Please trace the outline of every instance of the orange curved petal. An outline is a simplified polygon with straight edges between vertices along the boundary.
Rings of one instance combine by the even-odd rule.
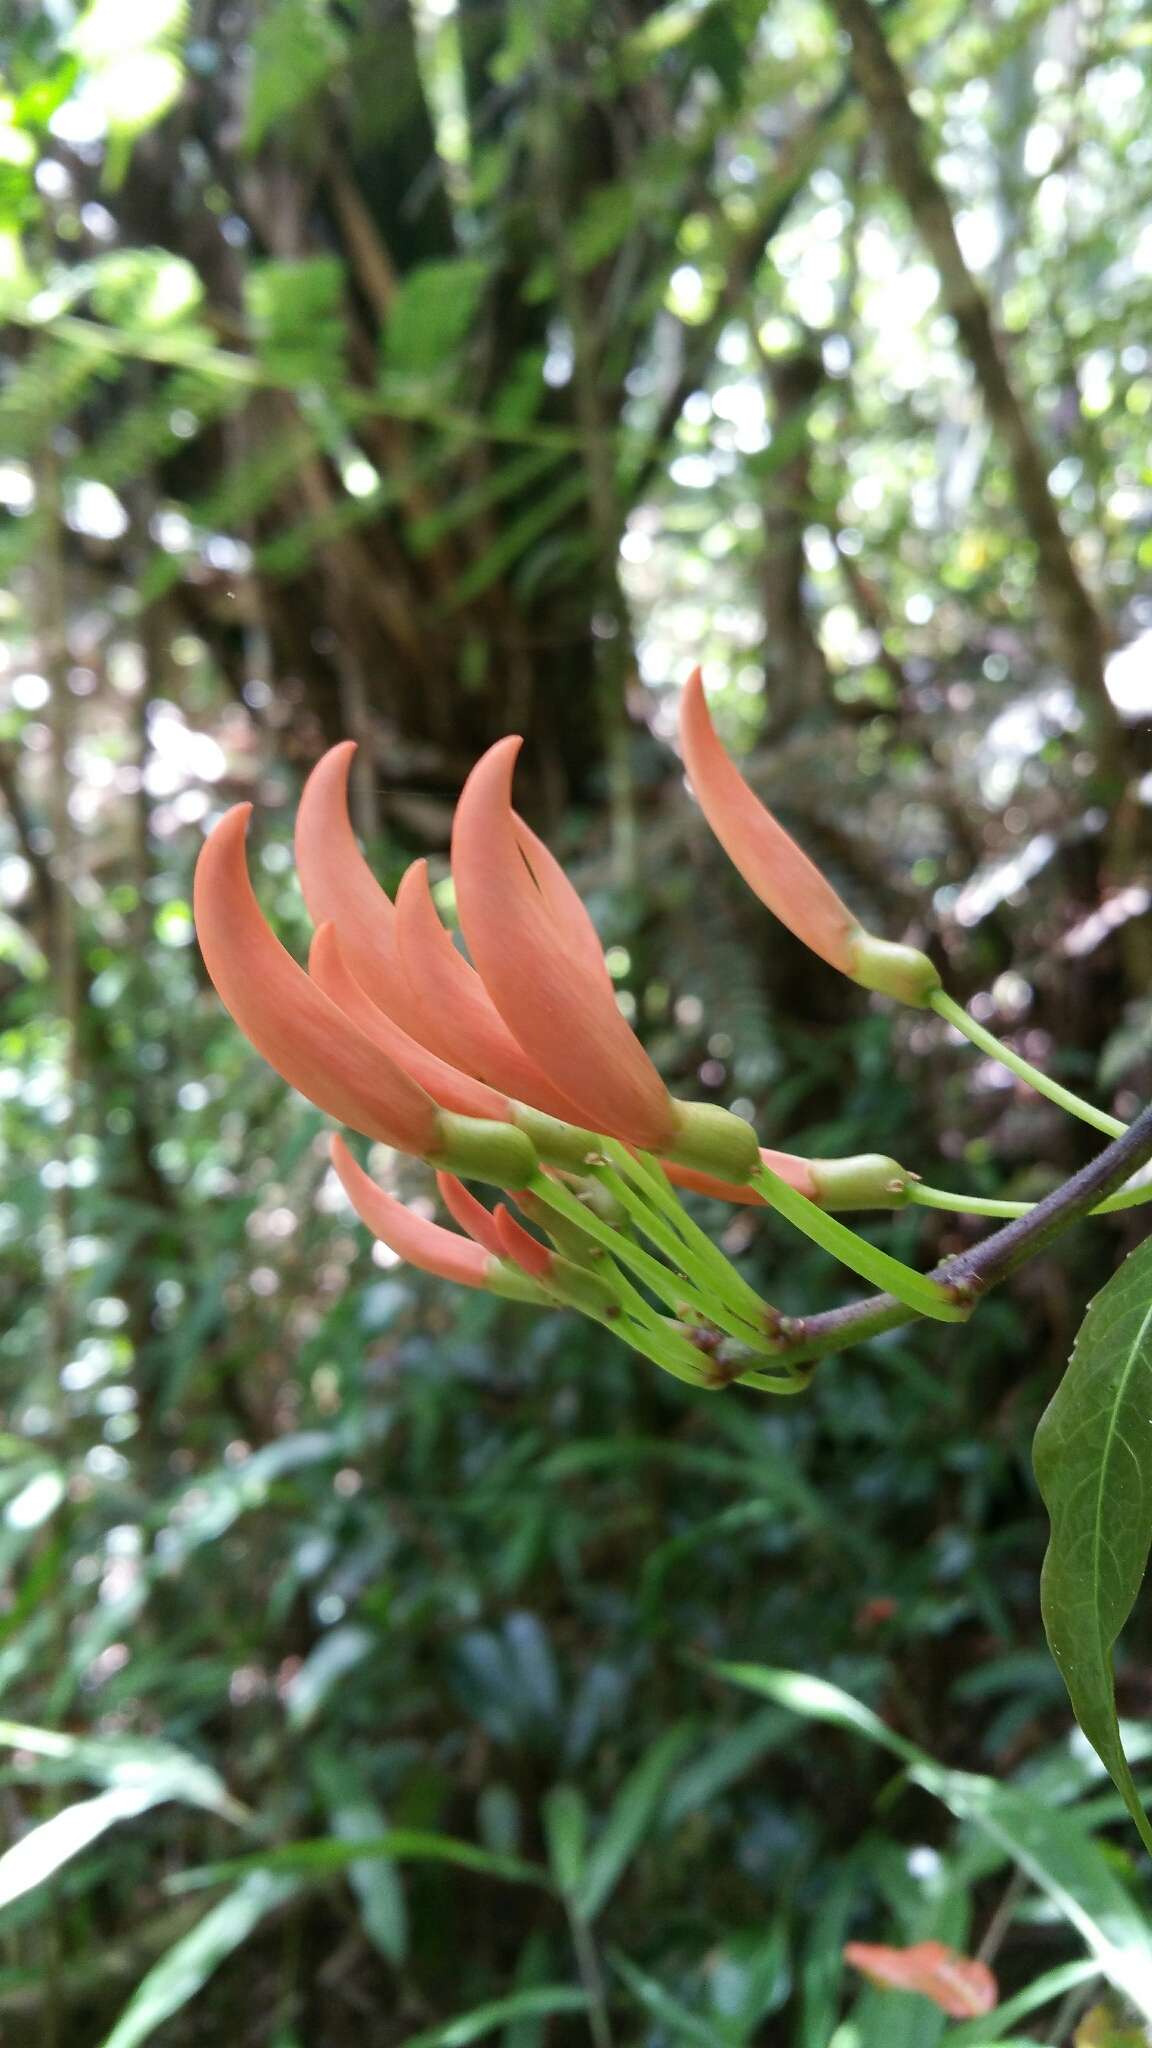
[[[496,1257],[504,1257],[504,1247],[494,1217],[455,1175],[437,1171],[436,1182],[443,1202],[455,1221],[474,1241]]]
[[[554,1253],[528,1232],[513,1218],[504,1204],[499,1204],[492,1214],[502,1254],[535,1280],[547,1280],[554,1263]]]
[[[849,1943],[843,1948],[844,1959],[881,1987],[916,1992],[930,1999],[941,2011],[956,2019],[982,2016],[994,2010],[999,1998],[997,1981],[991,1970],[981,1961],[964,1956],[933,1939],[903,1949],[860,1943]]]
[[[583,902],[560,864],[547,846],[518,815],[514,813],[514,824],[521,852],[556,923],[555,940],[590,973],[612,986],[599,936]]]
[[[729,1183],[709,1175],[662,1160],[661,1165],[666,1176],[674,1185],[734,1204],[764,1206],[766,1199],[749,1186]],[[819,1190],[808,1161],[799,1156],[761,1148],[761,1161],[789,1185],[805,1195],[809,1200],[818,1201]]]
[[[347,786],[356,741],[344,741],[328,750],[310,772],[302,792],[295,824],[296,864],[307,909],[314,925],[334,924],[351,974],[369,994],[375,1004],[418,1041],[421,1035],[418,1009],[405,981],[396,936],[394,907],[361,851],[348,813]]]
[[[230,809],[205,840],[197,862],[194,885],[194,919],[203,959],[221,1000],[247,1038],[282,1078],[317,1106],[367,1136],[418,1155],[437,1149],[437,1108],[432,1098],[378,1048],[311,979],[277,940],[264,919],[251,886],[244,852],[249,804]]]
[[[586,1123],[654,1150],[671,1143],[676,1127],[675,1113],[665,1085],[620,1012],[597,941],[592,962],[587,914],[555,863],[540,884],[526,862],[511,802],[512,773],[521,741],[513,736],[492,746],[470,774],[456,809],[452,845],[453,873],[462,929],[485,988],[515,1039],[581,1109]]]
[[[377,1007],[350,969],[334,924],[326,923],[317,930],[309,955],[309,975],[352,1021],[445,1109],[472,1117],[503,1122],[509,1120],[509,1099],[436,1057]]]
[[[838,970],[851,976],[855,963],[853,940],[860,925],[814,864],[754,794],[717,737],[708,711],[700,669],[694,670],[684,690],[680,710],[680,744],[694,794],[714,835],[755,894],[804,944]]]
[[[513,1098],[568,1122],[583,1120],[583,1112],[540,1069],[514,1037],[496,1009],[479,975],[455,947],[434,906],[424,861],[416,861],[404,874],[396,897],[397,935],[406,978],[418,1003],[423,1040],[447,1060],[478,1075]]]
[[[331,1141],[331,1162],[355,1211],[372,1234],[410,1264],[442,1278],[473,1287],[485,1287],[490,1254],[470,1237],[462,1237],[419,1215],[381,1189],[358,1165],[341,1138],[335,1134]]]

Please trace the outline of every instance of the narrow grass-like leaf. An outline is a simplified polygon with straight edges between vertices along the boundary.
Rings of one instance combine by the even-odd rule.
[[[1152,1537],[1152,1241],[1135,1250],[1090,1305],[1065,1374],[1037,1429],[1033,1454],[1037,1481],[1051,1520],[1051,1536],[1041,1579],[1041,1606],[1049,1644],[1079,1722],[1119,1790],[1147,1848],[1152,1849],[1152,1829],[1137,1792],[1123,1747],[1116,1710],[1113,1649],[1134,1605],[1146,1569]]]
[[[888,1726],[876,1714],[829,1682],[806,1674],[750,1665],[719,1665],[720,1674],[795,1711],[867,1737],[902,1759],[912,1780],[947,1806],[958,1820],[972,1824],[1023,1871],[1079,1933],[1105,1975],[1147,2019],[1152,2019],[1152,1928],[1077,1815],[1055,1811],[1018,1787],[1004,1786],[980,1775],[944,1768]]]
[[[400,1876],[391,1858],[373,1857],[349,1865],[348,1880],[358,1899],[362,1923],[372,1944],[393,1964],[399,1967],[405,1961],[408,1947],[408,1920],[405,1896]],[[333,1750],[319,1751],[313,1762],[312,1771],[336,1838],[352,1841],[384,1836],[388,1831],[387,1819],[357,1763]]]
[[[583,1879],[573,1904],[580,1918],[589,1921],[601,1910],[655,1820],[669,1782],[693,1737],[692,1725],[681,1722],[651,1746],[623,1784],[602,1831],[587,1860]]]
[[[542,1819],[552,1873],[558,1889],[567,1899],[577,1894],[584,1873],[588,1822],[587,1804],[579,1788],[569,1784],[558,1784],[547,1793],[542,1803]]]
[[[1094,1961],[1079,1961],[1055,1967],[1044,1973],[1016,1995],[1005,2001],[993,2012],[953,2027],[948,2034],[948,2048],[994,2048],[1001,2042],[1004,2029],[1042,2007],[1064,1997],[1067,1993],[1100,1975]]]
[[[401,2044],[401,2048],[467,2048],[467,2044],[495,2031],[498,2027],[517,2020],[560,2013],[573,2013],[587,2010],[588,1998],[583,1992],[564,1986],[537,1986],[522,1990],[474,2009],[441,2026],[411,2037]]]
[[[679,2040],[692,2043],[694,2048],[719,2048],[720,2041],[731,2038],[731,2033],[720,2034],[714,2020],[705,2020],[686,2007],[655,1979],[638,1967],[622,1954],[612,1953],[611,1965],[647,2013],[658,2022],[662,2030]]]
[[[158,1781],[120,1786],[68,1806],[28,1832],[0,1858],[0,1909],[46,1881],[61,1867],[92,1844],[113,1825],[136,1816],[169,1795],[171,1790]]]
[[[142,1786],[163,1788],[155,1796],[180,1799],[240,1822],[248,1817],[243,1807],[232,1798],[216,1770],[174,1745],[160,1740],[127,1736],[99,1737],[78,1736],[26,1724],[4,1721],[0,1723],[0,1747],[10,1746],[44,1759],[52,1782],[67,1776],[89,1777],[116,1787]]]
[[[299,1885],[292,1879],[262,1871],[252,1873],[244,1882],[212,1908],[190,1933],[174,1945],[144,1977],[101,2048],[136,2048],[151,2038],[163,2023],[189,2003],[219,1966],[247,1939],[261,1920],[293,1896]]]
[[[540,1867],[513,1857],[492,1853],[467,1842],[430,1832],[396,1829],[377,1837],[360,1840],[325,1838],[290,1842],[253,1855],[190,1868],[169,1882],[170,1891],[192,1890],[263,1870],[318,1878],[343,1872],[356,1863],[375,1857],[385,1857],[400,1862],[447,1862],[476,1873],[515,1882],[548,1885],[547,1873]]]

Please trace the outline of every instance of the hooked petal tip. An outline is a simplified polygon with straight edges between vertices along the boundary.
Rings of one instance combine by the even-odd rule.
[[[555,1254],[527,1231],[513,1218],[504,1204],[499,1204],[492,1214],[499,1244],[504,1255],[532,1278],[541,1281],[546,1281],[554,1265]]]
[[[436,1175],[437,1187],[445,1206],[457,1224],[479,1245],[496,1257],[505,1257],[505,1248],[495,1218],[471,1192],[457,1176],[439,1170]]]
[[[330,1146],[331,1162],[355,1211],[371,1233],[408,1263],[444,1279],[479,1288],[485,1287],[490,1254],[470,1237],[462,1237],[417,1214],[378,1186],[357,1164],[341,1137],[334,1134]]]
[[[393,906],[362,853],[348,813],[348,779],[357,743],[348,739],[330,748],[313,767],[306,781],[298,807],[295,830],[296,865],[308,911],[315,925],[331,922],[336,926],[349,967],[377,1005],[415,1035],[410,995],[405,986],[395,938]]]

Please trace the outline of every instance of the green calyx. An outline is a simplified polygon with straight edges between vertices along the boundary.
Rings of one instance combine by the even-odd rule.
[[[859,985],[915,1007],[928,1007],[934,993],[941,985],[939,973],[929,958],[917,949],[881,939],[859,928],[851,939],[852,964],[850,977]]]
[[[530,1138],[514,1125],[460,1116],[441,1109],[437,1116],[438,1148],[427,1155],[429,1165],[461,1177],[478,1179],[503,1189],[514,1189],[525,1186],[538,1169],[536,1152]]]
[[[760,1164],[759,1141],[751,1125],[718,1105],[672,1101],[677,1125],[673,1135],[662,1149],[664,1157],[675,1163],[732,1183],[742,1184],[748,1181]]]
[[[542,1284],[547,1295],[563,1304],[600,1318],[614,1319],[622,1313],[618,1294],[609,1283],[598,1274],[558,1254],[554,1258],[546,1280]]]
[[[559,1176],[583,1207],[614,1229],[619,1230],[628,1228],[628,1214],[609,1189],[596,1180],[566,1175]]]
[[[816,1191],[815,1200],[823,1210],[840,1211],[899,1208],[908,1205],[915,1179],[892,1158],[877,1154],[864,1154],[841,1158],[808,1160],[808,1164]]]
[[[509,1300],[544,1307],[556,1306],[553,1298],[533,1279],[510,1261],[490,1256],[486,1270],[484,1283],[485,1291]]]
[[[578,1172],[587,1162],[589,1154],[597,1155],[602,1141],[597,1133],[565,1122],[522,1103],[513,1103],[509,1108],[515,1127],[529,1139],[539,1159],[548,1164]]]

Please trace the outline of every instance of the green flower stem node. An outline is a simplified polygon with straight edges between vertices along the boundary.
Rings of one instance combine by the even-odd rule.
[[[428,1155],[429,1165],[464,1178],[476,1179],[510,1191],[527,1184],[537,1170],[537,1154],[529,1137],[511,1124],[471,1118],[440,1110],[436,1116],[440,1142],[435,1152]]]
[[[900,1208],[907,1205],[912,1196],[914,1178],[892,1158],[877,1154],[862,1154],[842,1158],[809,1160],[808,1165],[817,1190],[816,1200],[822,1209],[841,1211]]]
[[[492,1257],[486,1269],[484,1285],[486,1291],[508,1300],[550,1308],[555,1304],[548,1294],[528,1275],[509,1261]]]
[[[564,1176],[565,1182],[582,1206],[588,1209],[602,1221],[617,1230],[627,1230],[629,1226],[627,1214],[608,1188],[595,1177],[579,1179]]]
[[[859,929],[851,941],[853,961],[851,977],[858,985],[915,1007],[926,1007],[940,986],[940,975],[930,959],[918,949],[890,942]]]
[[[565,1122],[522,1103],[513,1103],[511,1107],[511,1115],[516,1128],[530,1140],[538,1158],[548,1164],[578,1172],[585,1164],[589,1154],[598,1152],[601,1141],[596,1133]]]
[[[751,1125],[718,1105],[673,1101],[677,1130],[664,1148],[664,1156],[675,1163],[739,1185],[748,1182],[759,1161],[759,1141]]]

